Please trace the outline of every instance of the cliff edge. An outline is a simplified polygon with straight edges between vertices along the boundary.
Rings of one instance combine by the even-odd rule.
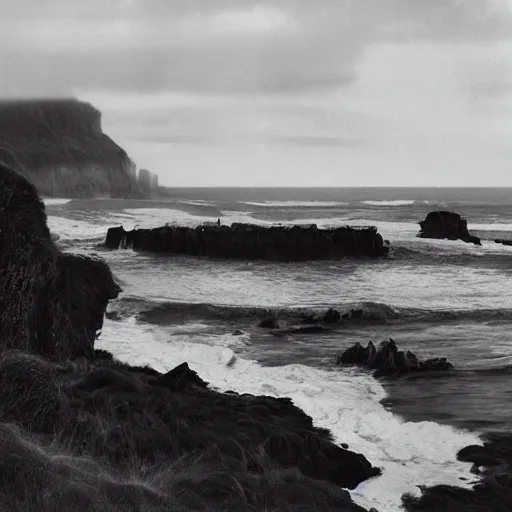
[[[102,131],[101,120],[101,112],[90,104],[73,99],[57,99],[53,100],[24,100],[0,102],[0,162],[8,165],[32,181],[40,195],[54,197],[132,197],[141,195],[137,182],[135,165],[124,150]]]

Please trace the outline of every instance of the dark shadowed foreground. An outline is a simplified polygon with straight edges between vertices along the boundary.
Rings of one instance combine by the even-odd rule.
[[[185,363],[164,375],[149,368],[135,368],[115,361],[108,352],[94,350],[95,334],[101,327],[107,302],[120,293],[105,262],[60,253],[51,240],[43,206],[31,184],[4,166],[0,169],[0,510],[49,512],[194,511],[361,511],[346,490],[380,473],[364,456],[334,444],[328,431],[314,427],[311,418],[292,404],[289,399],[215,392]]]

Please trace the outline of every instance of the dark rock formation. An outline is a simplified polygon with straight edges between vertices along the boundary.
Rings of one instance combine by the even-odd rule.
[[[274,260],[283,261],[298,261],[322,259],[338,259],[346,256],[365,257],[378,257],[387,254],[388,248],[384,246],[382,238],[375,227],[359,228],[344,227],[333,229],[319,229],[315,226],[278,226],[266,227],[236,223],[231,226],[200,226],[196,228],[164,226],[160,228],[125,231],[122,226],[110,228],[107,233],[105,245],[108,249],[129,248],[154,252],[225,258]]]
[[[98,358],[85,367],[70,364],[67,369],[34,356],[13,352],[0,355],[1,398],[0,419],[0,502],[3,510],[26,510],[33,502],[51,512],[101,510],[118,512],[130,510],[175,510],[181,512],[196,510],[223,510],[231,512],[318,510],[327,511],[366,512],[354,503],[345,489],[354,489],[360,482],[381,474],[365,457],[333,443],[328,430],[314,427],[311,418],[292,404],[291,399],[215,392],[184,363],[164,375],[124,364],[98,350]]]
[[[83,356],[92,357],[97,332],[102,326],[105,311],[109,300],[117,297],[120,289],[114,281],[107,265],[101,260],[60,252],[55,245],[48,230],[44,204],[39,200],[35,187],[23,177],[0,163],[0,350],[11,348],[42,354],[55,359],[65,359]]]
[[[274,313],[269,313],[262,319],[258,325],[263,328],[272,329],[279,329],[279,326],[280,327],[278,322],[277,317]]]
[[[503,433],[488,435],[483,446],[469,446],[462,449],[458,454],[458,460],[474,463],[472,472],[480,476],[471,490],[445,485],[440,485],[433,487],[421,487],[422,495],[418,498],[407,494],[402,497],[404,507],[406,511],[428,512],[432,511],[441,512],[510,512],[512,502],[512,435]]]
[[[512,246],[512,240],[502,239],[495,239],[495,243],[497,243],[508,246]]]
[[[63,197],[91,197],[95,196],[122,197],[140,196],[140,192],[136,183],[135,166],[123,149],[101,131],[101,113],[90,104],[71,100],[50,100],[6,101],[0,102],[0,161],[23,175],[34,183],[39,193],[46,196]]]
[[[467,221],[458,214],[453,212],[445,211],[435,211],[428,214],[425,220],[419,222],[422,231],[416,236],[423,238],[447,239],[452,240],[462,240],[468,243],[473,243],[477,245],[481,245],[480,238],[470,235],[467,228]]]
[[[208,383],[201,379],[195,371],[191,370],[186,362],[185,362],[149,383],[151,384],[164,387],[173,391],[177,391],[194,385],[203,388],[207,387]]]
[[[389,341],[384,341],[379,344],[378,348],[370,341],[365,349],[359,342],[340,353],[337,358],[337,365],[358,365],[375,370],[374,375],[375,378],[387,376],[397,376],[413,372],[444,371],[451,370],[454,366],[444,358],[436,358],[420,361],[411,351],[399,351],[394,340],[390,339]]]
[[[150,183],[150,187],[153,191],[159,188],[159,178],[158,174],[154,173],[151,173]]]
[[[332,308],[330,308],[325,314],[323,318],[323,321],[327,323],[334,323],[340,321],[341,317],[341,314],[336,309]]]
[[[144,169],[140,169],[138,175],[137,182],[140,188],[144,191],[149,192],[151,188],[151,174],[148,170]]]

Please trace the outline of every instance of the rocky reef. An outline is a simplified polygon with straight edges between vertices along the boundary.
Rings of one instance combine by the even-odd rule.
[[[435,358],[422,361],[417,358],[415,354],[410,351],[399,351],[394,339],[389,339],[380,343],[378,347],[375,347],[374,343],[370,341],[367,347],[363,347],[359,342],[340,353],[337,358],[337,365],[359,365],[374,370],[373,376],[377,378],[381,377],[398,376],[413,372],[444,371],[451,370],[454,366],[444,358]]]
[[[138,197],[142,194],[137,184],[135,164],[131,161],[126,152],[102,131],[100,111],[89,104],[75,100],[41,100],[7,101],[0,102],[0,161],[21,173],[33,183],[40,194],[52,197]]]
[[[118,361],[107,351],[93,349],[96,332],[101,326],[107,302],[120,292],[107,265],[101,260],[60,253],[53,243],[47,226],[44,207],[31,183],[4,165],[0,169],[0,437],[0,510],[19,512],[36,509],[51,512],[70,510],[77,512],[196,511],[257,512],[329,511],[364,512],[345,491],[381,473],[362,455],[334,443],[329,431],[314,426],[311,418],[287,399],[215,391],[183,362],[164,375],[148,367],[132,367]]]
[[[234,223],[230,226],[204,225],[196,228],[165,226],[160,228],[125,231],[122,226],[110,228],[107,233],[105,246],[110,249],[127,248],[162,253],[254,260],[299,261],[325,259],[337,259],[348,256],[359,257],[377,257],[386,255],[389,249],[375,227],[355,228],[349,226],[332,229],[318,229],[316,225],[306,226],[284,226],[278,225],[267,227],[249,224]]]
[[[458,214],[453,212],[445,211],[435,211],[429,213],[425,219],[419,222],[421,228],[420,233],[416,236],[423,238],[445,239],[454,240],[461,240],[468,243],[472,243],[477,245],[481,245],[480,239],[470,234],[467,227],[467,221]]]

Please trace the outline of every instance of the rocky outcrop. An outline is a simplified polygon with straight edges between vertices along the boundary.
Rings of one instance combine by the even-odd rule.
[[[377,348],[370,340],[367,347],[363,347],[359,342],[340,353],[337,358],[337,365],[355,365],[362,366],[375,371],[373,375],[376,378],[387,376],[397,376],[413,372],[444,371],[451,370],[454,366],[444,358],[440,358],[428,359],[424,361],[419,360],[413,352],[409,351],[399,351],[394,339],[387,341],[382,341]]]
[[[419,222],[422,231],[416,236],[423,238],[447,239],[452,240],[461,240],[468,243],[473,243],[477,245],[481,245],[480,239],[470,234],[467,227],[467,221],[458,214],[453,212],[445,211],[435,211],[428,214],[425,220]]]
[[[158,187],[158,174],[152,173],[146,169],[140,169],[138,175],[137,182],[140,190],[147,194],[157,191]]]
[[[0,350],[14,348],[60,360],[82,356],[91,357],[97,333],[101,328],[108,301],[118,296],[120,289],[114,281],[108,266],[101,260],[60,252],[54,244],[46,223],[45,207],[38,197],[35,187],[23,177],[5,166],[0,165]]]
[[[466,447],[458,452],[457,459],[472,464],[471,472],[475,474],[475,478],[472,489],[445,485],[439,485],[432,487],[420,486],[421,496],[407,494],[402,497],[403,509],[409,512],[507,512],[511,510],[512,496],[512,434],[501,432],[486,436],[483,446],[475,445]]]
[[[389,249],[384,246],[382,238],[375,227],[358,228],[344,227],[333,229],[319,229],[315,226],[278,226],[264,227],[255,225],[234,223],[230,226],[205,225],[194,228],[165,226],[160,228],[125,231],[122,226],[109,229],[106,237],[105,246],[110,249],[127,248],[162,253],[255,260],[299,261],[323,259],[338,259],[345,256],[364,257],[377,257],[386,255]]]
[[[512,240],[502,239],[495,239],[495,243],[496,243],[508,246],[512,246]]]
[[[92,197],[96,196],[119,197],[139,197],[141,193],[137,185],[135,164],[131,161],[126,152],[104,133],[101,126],[101,113],[90,104],[72,100],[40,100],[0,102],[0,163],[6,164],[29,179],[36,187],[39,194],[52,197]]]

